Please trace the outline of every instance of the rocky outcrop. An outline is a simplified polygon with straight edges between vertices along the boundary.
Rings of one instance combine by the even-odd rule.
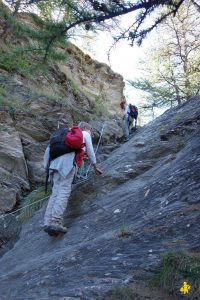
[[[51,132],[56,129],[61,120],[65,122],[68,127],[81,121],[93,122],[95,130],[94,135],[94,141],[98,142],[103,122],[106,122],[102,139],[103,144],[108,143],[110,138],[114,143],[111,150],[107,149],[108,154],[116,145],[116,141],[122,137],[122,130],[119,124],[113,118],[118,118],[119,112],[119,107],[118,103],[122,97],[124,84],[121,76],[115,73],[107,66],[94,61],[75,46],[70,44],[67,48],[62,50],[68,53],[68,59],[61,65],[54,64],[49,65],[49,76],[42,75],[34,76],[29,79],[17,73],[11,74],[4,70],[0,70],[0,95],[3,100],[0,106],[0,128],[1,132],[0,167],[0,183],[2,186],[0,193],[0,212],[4,212],[12,210],[22,197],[30,188],[44,183],[45,177],[45,172],[43,168],[43,155]],[[101,156],[101,161],[107,156]],[[100,121],[93,121],[98,117]],[[26,15],[24,17],[26,21]]]
[[[97,119],[101,120],[94,133],[94,139],[97,143],[100,133],[99,129],[105,120],[111,125],[107,134],[102,136],[102,141],[105,145],[111,137],[113,144],[111,148],[106,150],[106,154],[116,147],[116,141],[122,137],[121,127],[113,120],[119,117],[119,102],[123,96],[124,81],[121,75],[115,73],[106,65],[93,60],[79,49],[70,43],[57,47],[56,51],[63,53],[67,58],[58,64],[49,60],[46,65],[46,71],[37,67],[42,60],[31,52],[23,61],[14,60],[15,55],[10,52],[13,48],[8,45],[24,46],[33,42],[22,34],[17,35],[12,26],[8,26],[7,21],[8,15],[12,13],[7,6],[0,2],[2,13],[0,17],[0,31],[3,36],[0,45],[0,51],[2,55],[0,73],[0,129],[1,133],[0,142],[0,183],[1,187],[0,196],[0,213],[10,211],[19,203],[22,196],[35,187],[44,183],[45,177],[45,172],[42,165],[43,155],[51,132],[56,129],[62,120],[69,127],[81,121],[93,122],[94,126]],[[36,30],[39,26],[32,14],[24,13],[18,13],[16,17],[23,25]],[[107,157],[102,155],[100,161]],[[9,55],[4,57],[5,52]]]
[[[101,143],[105,144],[111,141],[114,143],[113,148],[118,143],[123,134],[120,125],[114,120],[90,121],[91,115],[83,112],[79,107],[73,109],[70,105],[63,105],[56,101],[49,101],[48,97],[41,96],[30,101],[27,97],[24,101],[25,110],[21,112],[16,112],[12,118],[8,112],[1,112],[0,118],[1,134],[0,140],[1,144],[0,155],[0,177],[2,188],[0,194],[0,211],[4,212],[12,210],[15,205],[22,197],[23,193],[30,189],[30,185],[34,186],[43,184],[45,180],[45,171],[43,167],[43,157],[45,149],[48,143],[49,137],[53,130],[55,130],[61,119],[64,120],[68,126],[83,120],[91,122],[94,126],[94,141],[97,143],[100,136],[103,124],[105,125],[103,131]],[[28,88],[21,83],[20,85],[25,94],[29,93]],[[108,153],[113,149],[107,149]],[[102,155],[100,160],[105,159]],[[11,83],[9,87],[13,87]]]
[[[199,145],[200,127],[200,98],[196,97],[181,106],[170,110],[150,124],[138,130],[130,141],[114,151],[107,160],[101,163],[104,174],[100,176],[90,176],[88,181],[77,184],[70,200],[70,204],[66,213],[65,222],[69,229],[66,235],[56,238],[49,237],[42,231],[42,220],[45,207],[31,219],[24,227],[14,248],[5,254],[1,260],[0,279],[1,299],[105,299],[105,295],[112,287],[120,285],[126,285],[137,280],[144,280],[151,272],[164,252],[186,249],[194,253],[199,251],[199,236],[200,224],[199,220],[200,200],[200,175],[199,171],[200,163],[200,149]]]
[[[59,65],[59,68],[67,78],[70,78],[71,82],[75,86],[85,94],[91,100],[91,104],[98,106],[100,108],[103,104],[106,108],[103,112],[107,114],[115,115],[120,113],[120,109],[119,104],[122,98],[124,86],[123,77],[118,74],[113,72],[108,65],[99,62],[94,60],[88,55],[85,54],[78,48],[76,46],[69,43],[69,44],[66,50],[68,54],[68,58],[66,63]]]
[[[27,191],[29,188],[28,171],[26,163],[19,133],[15,128],[14,124],[11,118],[8,114],[4,112],[0,112],[0,168],[0,180],[1,184],[0,197],[0,211],[9,211],[13,208],[16,203],[20,198],[22,189]]]

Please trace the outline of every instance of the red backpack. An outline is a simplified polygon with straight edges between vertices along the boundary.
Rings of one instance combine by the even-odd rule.
[[[84,159],[84,153],[83,146],[84,148],[83,139],[83,135],[82,130],[77,126],[75,126],[71,128],[71,130],[67,132],[65,140],[65,145],[72,149],[75,149],[76,151],[75,157],[75,161],[78,167],[81,167],[83,159]]]
[[[70,129],[66,128],[60,128],[54,131],[51,136],[50,139],[50,158],[51,160],[63,155],[67,153],[80,151],[84,146],[83,141],[83,135],[82,130],[77,126],[75,126]]]
[[[65,145],[71,148],[72,149],[79,150],[83,148],[84,147],[83,142],[83,135],[82,130],[77,126],[75,126],[71,128],[70,131],[67,132],[65,139]]]
[[[75,161],[78,167],[80,167],[82,163],[82,161],[84,157],[84,153],[83,146],[84,148],[83,139],[83,135],[82,130],[77,126],[75,126],[70,129],[66,128],[60,128],[54,131],[50,137],[50,146],[49,144],[50,150],[50,156],[47,168],[45,186],[45,191],[47,194],[47,189],[49,173],[49,169],[51,161],[52,160],[63,155],[67,153],[73,152],[77,153],[75,155]]]

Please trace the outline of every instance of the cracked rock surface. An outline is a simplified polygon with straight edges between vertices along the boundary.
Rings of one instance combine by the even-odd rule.
[[[69,228],[67,234],[56,238],[50,237],[43,231],[42,225],[45,206],[30,219],[21,231],[20,236],[13,249],[4,254],[0,261],[0,287],[2,300],[13,299],[104,299],[106,292],[117,285],[124,285],[137,280],[144,280],[159,261],[163,253],[185,249],[198,253],[200,249],[200,150],[200,97],[195,97],[181,106],[167,111],[153,122],[135,132],[130,141],[113,151],[106,160],[102,162],[100,166],[104,172],[101,176],[90,174],[88,181],[76,185],[70,199],[70,203],[65,216],[65,225]]]

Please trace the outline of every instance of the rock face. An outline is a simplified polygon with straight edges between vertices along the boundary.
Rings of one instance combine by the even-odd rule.
[[[118,74],[113,72],[107,65],[94,60],[90,56],[85,54],[81,51],[75,46],[70,43],[66,51],[70,55],[66,63],[59,66],[60,70],[85,94],[89,97],[93,103],[95,102],[99,106],[106,105],[105,113],[108,113],[112,115],[115,115],[120,112],[119,104],[122,98],[124,86],[125,86],[122,76]]]
[[[149,125],[139,129],[130,141],[114,151],[107,160],[100,164],[105,173],[100,176],[90,176],[88,181],[76,185],[65,218],[65,223],[69,228],[67,234],[61,237],[53,238],[45,234],[42,229],[42,220],[45,207],[33,217],[24,227],[14,248],[5,254],[1,259],[0,280],[1,299],[105,299],[105,293],[114,286],[127,284],[138,279],[144,279],[152,268],[160,259],[162,253],[183,249],[199,252],[200,205],[200,98],[196,97],[181,106],[168,111]]]
[[[56,129],[61,120],[64,120],[67,126],[71,126],[81,121],[85,121],[90,122],[98,117],[101,120],[99,125],[93,121],[96,141],[98,140],[103,122],[105,121],[110,127],[106,137],[103,136],[104,144],[110,139],[119,140],[123,134],[120,126],[114,121],[113,117],[109,112],[112,106],[112,114],[116,116],[119,112],[119,102],[123,95],[123,78],[119,75],[114,73],[108,66],[95,62],[72,44],[64,51],[68,52],[68,60],[61,65],[52,65],[49,67],[51,76],[35,76],[31,80],[17,74],[10,74],[4,70],[0,70],[0,95],[4,101],[0,106],[0,129],[1,133],[0,140],[0,183],[2,187],[0,193],[0,213],[10,211],[20,200],[25,193],[32,187],[44,183],[45,177],[45,171],[43,168],[43,155],[49,139],[50,134]],[[87,83],[82,84],[81,80],[87,76]],[[105,120],[104,111],[106,111],[107,118]],[[104,99],[99,96],[104,95]],[[98,64],[99,68],[95,68]],[[1,88],[3,92],[1,96]]]
[[[27,165],[25,159],[21,142],[20,136],[16,129],[15,130],[14,124],[11,118],[8,114],[4,112],[0,112],[0,132],[1,130],[0,139],[0,179],[1,183],[0,198],[0,211],[10,211],[19,199],[21,194],[21,190],[28,190],[29,188],[28,172]]]

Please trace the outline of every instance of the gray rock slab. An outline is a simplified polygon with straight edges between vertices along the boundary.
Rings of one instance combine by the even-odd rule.
[[[1,299],[90,299],[103,299],[106,292],[114,286],[121,285],[137,280],[144,280],[151,273],[152,269],[160,260],[163,253],[186,249],[196,252],[200,250],[200,207],[199,200],[200,188],[199,184],[200,180],[200,128],[199,124],[200,114],[200,98],[194,98],[190,101],[175,110],[170,110],[149,125],[138,130],[130,141],[112,152],[108,159],[100,164],[105,173],[100,176],[90,174],[88,181],[78,184],[74,188],[64,220],[66,225],[69,229],[65,235],[57,238],[50,237],[43,231],[42,224],[45,206],[30,219],[21,231],[19,239],[11,250],[4,254],[0,262],[0,281]],[[160,136],[160,126],[168,139],[163,140]],[[191,130],[185,130],[188,124]],[[178,118],[180,113],[183,119]],[[183,131],[179,128],[183,125]]]

